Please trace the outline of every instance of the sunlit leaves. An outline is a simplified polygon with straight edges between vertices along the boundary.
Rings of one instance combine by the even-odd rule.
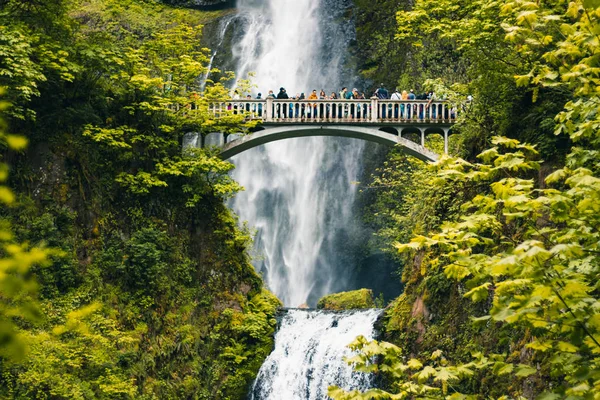
[[[488,282],[487,282],[474,288],[465,293],[464,296],[467,297],[471,298],[474,302],[482,301],[487,299],[489,294],[489,289],[492,283]]]
[[[87,126],[83,133],[84,136],[89,137],[94,141],[100,143],[109,147],[129,149],[132,145],[127,141],[131,142],[131,136],[136,133],[135,129],[126,127],[110,128],[103,128],[91,126]]]
[[[140,171],[134,174],[124,173],[119,174],[115,179],[116,182],[124,186],[133,193],[138,194],[149,194],[152,188],[161,187],[166,187],[168,186],[167,182],[148,172],[144,171]]]
[[[511,138],[493,138],[492,147],[479,155],[480,164],[444,157],[434,166],[435,177],[427,182],[440,189],[446,185],[472,188],[478,192],[461,206],[459,217],[442,224],[435,232],[423,233],[394,246],[402,252],[426,259],[427,263],[443,269],[446,276],[467,286],[465,296],[477,302],[491,297],[492,305],[488,314],[474,319],[477,323],[503,323],[531,332],[533,336],[525,346],[534,354],[535,362],[525,359],[519,365],[500,359],[494,361],[492,371],[495,375],[523,378],[538,374],[547,374],[541,379],[558,379],[557,385],[547,385],[541,399],[569,398],[574,399],[595,398],[600,388],[600,375],[595,372],[600,364],[600,300],[598,296],[600,269],[600,135],[600,108],[598,104],[600,45],[600,4],[596,1],[544,2],[514,0],[488,3],[487,8],[480,2],[465,4],[458,1],[415,1],[414,10],[398,13],[399,37],[414,44],[423,43],[425,38],[440,40],[452,38],[459,50],[488,51],[508,45],[514,58],[500,61],[514,62],[511,75],[516,86],[531,92],[534,103],[543,91],[565,94],[564,110],[555,117],[556,134],[567,135],[576,145],[567,156],[566,167],[551,172],[543,183],[536,172],[541,166],[535,148]],[[504,45],[497,41],[498,30],[480,28],[493,19],[492,26],[503,30]],[[478,15],[471,7],[483,10]]]
[[[478,303],[492,297],[493,303],[488,315],[476,318],[474,322],[494,321],[534,329],[540,336],[527,344],[528,348],[540,354],[578,355],[576,360],[562,359],[562,363],[595,363],[594,354],[600,353],[598,343],[600,302],[596,296],[600,246],[599,219],[600,185],[594,171],[587,168],[563,169],[550,175],[547,183],[564,184],[565,190],[538,188],[534,180],[527,177],[528,171],[539,168],[535,147],[521,144],[514,139],[494,138],[495,147],[481,155],[484,164],[471,164],[461,160],[443,159],[434,168],[438,168],[437,183],[469,181],[477,173],[490,189],[481,193],[462,206],[464,213],[459,220],[444,223],[437,232],[413,237],[409,243],[395,245],[398,250],[404,252],[432,252],[431,265],[440,265],[448,278],[459,281],[469,278],[464,296]],[[496,361],[493,370],[496,375],[512,375],[523,378],[539,372],[533,365],[508,363]],[[432,377],[435,383],[456,380],[453,370],[436,370],[426,366],[413,377],[422,384]],[[587,393],[592,386],[581,385],[585,378],[579,375],[569,375],[569,386],[558,388],[559,392]],[[576,333],[584,338],[579,342],[570,340]],[[560,373],[567,373],[560,364]]]
[[[471,273],[470,269],[460,265],[454,264],[450,264],[444,268],[444,271],[447,277],[452,278],[450,279],[460,280],[470,275]]]
[[[7,220],[0,218],[0,357],[9,360],[15,360],[20,358],[24,355],[26,348],[26,342],[18,335],[16,321],[37,322],[41,317],[38,304],[36,300],[38,287],[30,272],[32,267],[46,265],[49,254],[45,249],[33,247],[26,243],[17,243],[14,238],[12,228]],[[4,185],[8,178],[8,167],[3,161],[0,165],[0,202],[2,207],[11,206],[15,199],[13,192],[9,187]],[[14,135],[8,135],[4,132],[2,119],[0,122],[0,140],[10,150],[22,150],[27,144],[27,140],[20,136]]]
[[[437,350],[432,353],[427,361],[412,358],[405,362],[400,348],[385,342],[372,341],[368,342],[362,335],[348,346],[358,354],[347,361],[358,371],[373,373],[381,372],[393,378],[393,391],[385,391],[378,389],[372,389],[362,393],[358,391],[347,392],[335,386],[329,387],[328,394],[334,400],[353,399],[372,399],[376,398],[389,399],[402,399],[423,396],[430,398],[442,398],[448,394],[452,398],[465,398],[463,394],[454,389],[450,390],[449,383],[456,383],[474,374],[475,370],[488,368],[490,364],[485,357],[477,356],[472,362],[455,366],[449,365],[441,350]],[[503,364],[505,368],[512,368],[512,364]],[[374,358],[381,355],[380,359]]]

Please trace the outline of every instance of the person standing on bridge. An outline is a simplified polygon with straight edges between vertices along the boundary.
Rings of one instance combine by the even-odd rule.
[[[342,100],[346,99],[347,89],[346,87],[343,87],[338,96],[339,99]],[[338,118],[342,118],[345,116],[343,115],[345,106],[343,104],[339,106],[337,111],[338,113]]]
[[[295,118],[299,118],[300,106],[299,100],[300,102],[301,95],[300,93],[296,93],[296,95],[291,99],[296,101],[297,102],[293,104],[293,113],[291,110],[291,115],[292,113]]]
[[[379,88],[375,92],[379,100],[385,100],[389,98],[389,94],[383,83],[381,83]]]
[[[429,115],[432,119],[436,119],[437,117],[437,105],[432,105],[432,104],[436,99],[435,93],[431,90],[427,95],[427,100],[428,100],[427,104],[425,108],[425,116]],[[431,111],[427,111],[430,110],[431,108]]]
[[[309,103],[308,108],[309,106],[309,113],[308,117],[311,118],[315,118],[316,116],[317,104],[315,103]],[[308,98],[308,100],[318,100],[317,92],[315,88],[310,94]]]
[[[358,117],[358,105],[357,105],[353,103],[351,104],[350,105],[350,112],[351,118],[355,118],[355,116]],[[357,88],[353,88],[351,94],[350,99],[356,100],[360,98],[360,95]]]
[[[289,97],[285,89],[286,88],[281,87],[279,92],[276,98],[279,99],[289,99]]]
[[[258,115],[259,117],[263,117],[262,116],[263,107],[261,103],[259,103],[257,107]],[[262,100],[262,94],[260,93],[259,92],[255,100]]]
[[[239,92],[236,88],[232,96],[233,101],[234,99],[233,106],[234,114],[238,114],[238,108],[240,104],[237,102],[235,101],[241,99],[241,97]]]
[[[387,90],[385,88],[383,83],[381,83],[380,86],[375,92],[376,97],[380,100],[385,100],[389,98],[389,94]],[[378,107],[381,111],[381,115],[380,117],[385,119],[386,117],[386,112],[387,106],[383,105],[385,106],[378,106]]]
[[[392,95],[391,96],[391,100],[395,100],[396,101],[401,100],[401,95],[397,87],[396,89]],[[400,105],[398,104],[394,104],[392,105],[394,113],[394,118],[397,119],[398,119],[400,109]]]
[[[250,112],[251,108],[251,106],[250,102],[246,102],[246,104],[245,106],[246,112]],[[252,100],[252,98],[250,94],[249,93],[246,97],[246,100]]]
[[[404,103],[402,103],[400,108],[401,110],[401,118],[403,119],[407,119],[408,117],[407,118],[406,108]],[[401,95],[401,99],[404,101],[408,100],[408,92],[405,90],[403,90]]]
[[[335,103],[331,105],[330,115],[328,115],[332,118],[337,118],[337,106]],[[338,98],[336,93],[334,92],[332,92],[329,98],[331,100],[337,100]]]
[[[408,116],[409,119],[416,115],[416,105],[409,105]],[[413,89],[410,89],[410,93],[408,95],[408,100],[412,101],[417,99]]]
[[[277,97],[274,94],[273,90],[269,90],[267,97],[267,98],[271,98],[275,99]]]
[[[306,116],[306,106],[303,102],[300,109],[300,117],[303,118]],[[303,91],[300,95],[299,100],[302,101],[306,99],[305,93]]]
[[[278,118],[285,117],[287,116],[287,104],[280,104],[279,107],[278,114]],[[289,97],[285,89],[286,88],[281,87],[277,97],[278,100],[285,100],[289,99]]]
[[[325,115],[325,105],[321,103],[320,105],[319,103],[319,114],[320,118],[323,118]],[[319,94],[319,98],[320,100],[324,100],[327,99],[327,96],[323,88],[320,92]]]

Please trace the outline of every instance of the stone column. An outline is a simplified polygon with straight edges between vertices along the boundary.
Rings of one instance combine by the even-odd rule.
[[[187,149],[192,148],[202,147],[201,138],[198,132],[189,132],[185,134],[184,133],[182,146],[184,151]]]
[[[447,154],[448,154],[448,137],[449,129],[451,128],[443,128],[444,134],[444,153]]]
[[[209,133],[205,136],[204,141],[205,146],[222,146],[225,142],[225,136],[223,133],[217,132],[213,132]]]
[[[372,100],[371,98],[371,122],[377,122],[378,120],[378,112],[379,114],[378,106],[378,100],[377,98],[373,98]]]
[[[266,102],[266,115],[265,122],[271,122],[273,119],[273,98],[271,97],[267,97]]]

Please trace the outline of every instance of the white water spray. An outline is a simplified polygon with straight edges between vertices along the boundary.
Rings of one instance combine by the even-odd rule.
[[[275,337],[275,349],[262,365],[251,392],[251,400],[279,400],[283,399],[298,400],[319,400],[327,398],[327,388],[332,385],[336,385],[346,390],[359,390],[364,391],[372,386],[371,377],[361,373],[357,373],[341,359],[345,356],[351,356],[351,352],[346,346],[361,334],[369,340],[374,339],[375,331],[373,326],[382,310],[355,311],[342,313],[290,310],[283,318],[280,328]]]
[[[352,221],[356,187],[352,182],[359,176],[363,144],[360,140],[322,137],[292,139],[268,144],[241,154],[233,160],[237,167],[232,176],[247,189],[235,198],[232,205],[237,214],[257,231],[255,244],[258,255],[254,265],[262,272],[269,287],[286,305],[297,306],[307,302],[313,304],[324,294],[345,289],[352,268],[342,261],[347,247],[348,227]],[[264,98],[270,89],[277,93],[281,86],[286,88],[290,97],[297,93],[325,89],[328,94],[348,84],[341,78],[351,32],[332,16],[336,13],[324,5],[324,0],[238,0],[238,19],[244,27],[244,33],[233,49],[238,65],[236,75],[242,79],[249,72],[256,72],[255,82]],[[341,4],[345,0],[329,0]]]

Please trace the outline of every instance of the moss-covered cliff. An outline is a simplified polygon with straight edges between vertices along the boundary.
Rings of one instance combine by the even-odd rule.
[[[199,90],[197,77],[205,71],[207,56],[202,44],[201,25],[222,14],[169,8],[155,2],[103,0],[83,1],[53,0],[42,2],[2,1],[0,9],[0,86],[8,87],[4,97],[12,105],[4,115],[10,132],[24,135],[30,143],[23,153],[8,152],[4,157],[11,167],[10,184],[17,197],[13,207],[1,209],[2,222],[12,224],[14,240],[47,253],[47,261],[30,270],[36,282],[40,317],[17,321],[19,333],[28,350],[26,359],[0,359],[0,397],[24,398],[242,399],[262,362],[271,349],[278,300],[267,291],[248,260],[249,233],[239,229],[236,219],[224,205],[224,199],[234,194],[239,187],[226,176],[231,165],[206,152],[181,155],[181,136],[190,128],[202,133],[209,117],[199,112],[193,116],[185,110],[203,105],[190,93]],[[210,89],[213,96],[222,96],[226,91],[218,85]],[[174,112],[170,104],[183,104],[181,112]]]
[[[220,9],[227,8],[235,6],[235,0],[160,0],[164,3],[169,5],[186,7],[190,8],[209,9]]]

